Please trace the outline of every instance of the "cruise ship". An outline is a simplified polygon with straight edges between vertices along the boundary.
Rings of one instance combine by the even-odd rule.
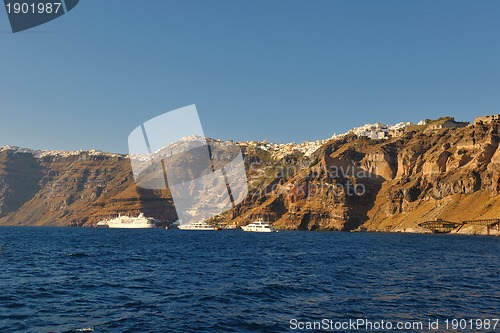
[[[195,222],[193,223],[177,225],[180,230],[199,230],[201,231],[206,230],[204,231],[211,230],[217,230],[217,228],[208,224],[204,222]]]
[[[127,216],[129,215],[121,216],[121,215],[113,219],[105,220],[98,222],[96,226],[99,227],[105,227],[106,225],[110,228],[155,228],[158,221],[151,217],[145,217],[142,212],[139,216],[135,217]]]
[[[244,231],[251,232],[277,232],[277,230],[268,223],[261,220],[260,220],[241,227]]]

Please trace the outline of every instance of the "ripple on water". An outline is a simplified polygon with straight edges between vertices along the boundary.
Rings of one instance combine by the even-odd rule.
[[[159,230],[135,230],[60,228],[3,228],[0,238],[4,251],[0,258],[0,332],[201,332],[288,332],[288,321],[293,318],[315,320],[325,318],[422,319],[434,316],[464,316],[482,318],[496,314],[498,308],[499,280],[498,259],[499,247],[498,238],[478,237],[436,237],[429,235],[325,233],[284,232],[273,235],[259,235],[233,231],[217,233],[188,233]]]

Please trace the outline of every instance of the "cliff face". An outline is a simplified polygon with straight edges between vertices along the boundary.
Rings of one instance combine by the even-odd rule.
[[[34,157],[32,154],[14,154],[9,151],[2,151],[0,154],[0,217],[16,211],[27,201],[33,197],[40,189],[40,182],[44,173],[43,168]]]
[[[128,158],[118,155],[85,152],[62,155],[46,155],[42,157],[35,157],[33,153],[5,150],[0,153],[0,224],[17,225],[91,225],[104,218],[114,214],[123,213],[135,214],[141,211],[165,219],[175,219],[175,211],[167,193],[142,190],[136,187],[133,181]]]
[[[244,156],[249,182],[249,194],[242,203],[220,217],[229,223],[245,224],[259,218],[268,219],[281,229],[322,230],[351,230],[359,228],[376,231],[399,231],[426,232],[416,224],[438,218],[453,221],[494,218],[500,218],[500,172],[499,123],[474,125],[451,129],[434,129],[429,126],[410,126],[399,137],[386,140],[371,140],[350,135],[295,149],[289,145],[282,146],[263,143],[240,143]],[[168,190],[160,191],[144,190],[136,187],[132,176],[128,156],[90,152],[62,154],[38,154],[5,148],[0,151],[0,224],[25,225],[92,225],[101,219],[117,213],[136,214],[141,211],[162,220],[176,220],[176,213]],[[466,227],[461,232],[485,233],[484,227]]]
[[[500,158],[498,123],[488,125],[475,125],[459,129],[427,132],[408,135],[400,140],[402,147],[397,154],[398,166],[395,178],[385,181],[380,190],[365,226],[370,230],[415,231],[420,231],[415,222],[440,218],[452,221],[499,218],[500,214],[499,178],[500,170]]]
[[[500,218],[500,172],[499,123],[485,125],[473,125],[462,128],[448,129],[433,129],[428,126],[414,127],[408,130],[400,137],[385,141],[360,139],[355,137],[332,141],[326,144],[314,154],[315,160],[307,167],[288,177],[276,177],[274,191],[266,195],[257,195],[229,215],[238,223],[244,223],[261,216],[273,221],[279,228],[311,230],[319,229],[340,230],[350,230],[358,228],[375,231],[429,232],[419,227],[418,223],[439,218],[455,222],[470,220]],[[466,226],[459,232],[468,233],[498,233],[498,230],[488,230],[483,226]]]

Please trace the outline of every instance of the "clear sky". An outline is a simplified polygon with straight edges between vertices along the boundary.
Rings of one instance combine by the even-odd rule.
[[[142,122],[173,109],[196,103],[207,136],[224,139],[286,142],[322,139],[357,126],[378,121],[390,124],[448,115],[471,122],[476,115],[500,113],[500,1],[434,1],[234,0],[169,1],[165,0],[134,1],[130,0],[81,0],[79,5],[67,14],[40,27],[14,34],[10,30],[5,9],[0,7],[0,143],[39,149],[95,149],[127,153],[127,135]]]

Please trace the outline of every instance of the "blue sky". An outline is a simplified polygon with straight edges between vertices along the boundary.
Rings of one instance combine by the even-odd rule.
[[[63,17],[28,31],[12,34],[4,8],[0,8],[0,145],[8,144],[39,149],[95,149],[127,153],[127,135],[142,122],[173,109],[196,103],[207,136],[226,139],[286,142],[322,139],[360,125],[373,122],[395,123],[449,115],[470,122],[478,114],[500,113],[500,1],[340,1],[302,0],[244,1],[82,0],[78,6]]]

